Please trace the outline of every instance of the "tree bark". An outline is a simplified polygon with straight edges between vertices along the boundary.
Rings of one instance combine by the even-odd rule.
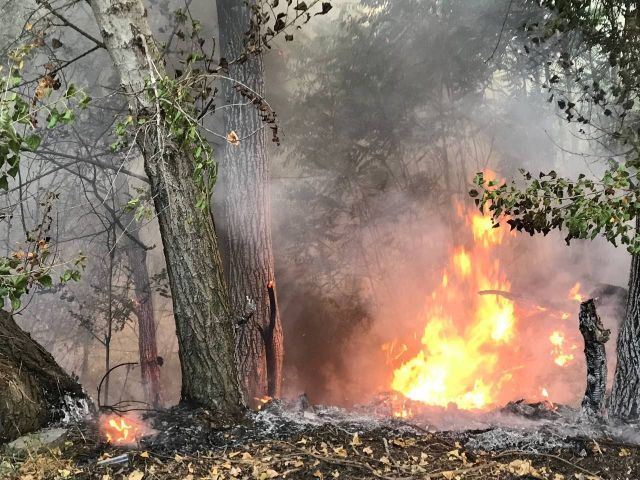
[[[242,399],[234,357],[233,321],[212,217],[209,211],[197,207],[199,189],[194,180],[194,161],[192,153],[172,143],[154,95],[148,95],[149,88],[155,88],[157,79],[165,76],[164,66],[149,26],[146,11],[141,0],[92,0],[91,5],[105,44],[114,64],[129,102],[129,106],[137,126],[142,119],[146,124],[137,132],[136,141],[143,155],[145,170],[149,179],[162,239],[172,296],[182,372],[182,402],[199,405],[237,414],[242,408]]]
[[[136,231],[130,233],[132,237],[127,253],[131,269],[135,295],[135,311],[138,321],[139,362],[141,370],[141,379],[146,401],[155,407],[161,406],[162,401],[159,359],[157,349],[156,328],[152,294],[147,264],[147,251],[141,243]]]
[[[256,311],[250,322],[239,327],[236,338],[236,354],[246,400],[267,396],[278,397],[281,389],[283,356],[283,337],[280,316],[276,307],[272,335],[266,337],[259,332],[269,329],[271,313],[268,288],[275,280],[271,230],[270,167],[267,153],[265,127],[254,105],[228,107],[224,109],[224,126],[227,133],[235,131],[241,140],[237,145],[227,144],[220,159],[220,183],[223,189],[220,208],[222,215],[222,246],[232,305],[241,312],[248,296],[256,303]],[[244,0],[217,0],[217,7],[220,33],[221,55],[229,61],[241,56],[245,49],[244,38],[250,24],[250,11]],[[230,77],[248,87],[260,96],[264,96],[264,68],[262,55],[250,55],[246,61],[232,64],[229,73]],[[221,89],[224,100],[233,106],[248,102],[234,87],[238,84],[224,80]]]
[[[585,394],[582,401],[582,412],[586,419],[600,419],[604,412],[606,393],[607,369],[605,343],[609,340],[610,330],[605,329],[596,311],[594,300],[590,299],[580,304],[579,323],[579,328],[584,340],[585,346],[584,350],[587,368],[587,384]]]
[[[640,253],[632,256],[626,311],[625,317],[618,335],[617,344],[617,361],[612,392],[609,405],[609,415],[622,421],[638,420],[640,416]],[[636,229],[640,232],[640,216],[636,220]]]
[[[87,410],[91,404],[79,384],[60,367],[49,353],[17,325],[11,315],[0,309],[0,443],[12,440],[21,435],[34,431],[62,418],[71,410]]]

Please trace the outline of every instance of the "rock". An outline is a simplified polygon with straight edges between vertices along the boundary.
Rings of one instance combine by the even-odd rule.
[[[61,428],[48,428],[29,434],[20,437],[6,445],[5,450],[8,454],[21,455],[45,449],[52,449],[63,445],[67,437],[67,429]]]

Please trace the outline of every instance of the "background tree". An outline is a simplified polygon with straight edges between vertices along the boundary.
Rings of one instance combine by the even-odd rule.
[[[239,327],[236,338],[236,354],[247,402],[252,403],[255,398],[280,395],[282,379],[283,343],[280,313],[276,308],[274,320],[272,325],[268,285],[274,285],[275,277],[271,229],[270,167],[267,146],[266,124],[261,100],[265,98],[263,58],[260,52],[228,66],[229,75],[233,80],[222,79],[221,88],[224,132],[237,134],[238,141],[227,141],[220,157],[220,180],[217,198],[220,204],[218,226],[221,232],[221,241],[232,305],[238,311],[242,311],[249,297],[255,302],[256,310],[251,320]],[[228,60],[238,59],[244,54],[249,43],[247,33],[252,27],[254,10],[260,8],[259,2],[248,3],[241,0],[217,0],[221,56]]]

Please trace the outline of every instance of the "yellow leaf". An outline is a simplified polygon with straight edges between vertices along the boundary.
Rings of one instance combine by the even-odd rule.
[[[193,480],[194,478],[195,477],[191,474],[189,474],[182,479],[184,480]]]
[[[27,23],[25,26],[25,30],[27,31],[31,31],[33,27],[33,24],[31,23]]]
[[[242,455],[242,459],[247,460],[252,458],[252,455],[248,452],[244,452]]]
[[[340,474],[337,470],[334,470],[331,475],[332,475],[333,478],[339,478]]]
[[[454,478],[454,472],[452,471],[444,471],[446,472],[442,472],[442,475],[445,479],[450,480]]]
[[[352,440],[350,444],[350,445],[355,446],[361,445],[362,443],[360,439],[359,440],[359,435],[357,431],[353,436]]]
[[[139,454],[141,455],[138,455],[142,458],[149,458],[149,453],[146,451],[145,451]]]
[[[240,468],[236,467],[232,467],[234,468],[231,468],[229,473],[234,477],[235,477],[239,476],[242,472]]]
[[[368,446],[364,448],[363,451],[365,454],[369,455],[373,454],[373,450]]]
[[[266,470],[267,478],[271,479],[275,478],[279,476],[279,474],[276,470],[270,469],[268,469]]]
[[[128,476],[128,480],[142,480],[144,476],[144,473],[139,470],[135,470]]]
[[[618,455],[621,457],[623,457],[630,456],[631,454],[629,450],[625,448],[621,448]]]
[[[306,445],[308,442],[308,440],[304,437],[299,441],[295,443]]]
[[[102,474],[101,480],[110,480],[110,475],[108,474],[104,474],[103,476]]]
[[[324,476],[320,470],[316,470],[313,474],[313,476],[318,478],[323,480]]]
[[[59,475],[63,478],[67,478],[71,475],[71,471],[70,471],[67,469],[60,469],[62,470],[58,470]]]
[[[384,456],[383,455],[380,459],[380,462],[384,464],[389,465],[391,463],[388,457]]]
[[[184,457],[183,457],[178,454],[176,454],[174,458],[174,460],[178,463],[182,463],[184,459]]]
[[[347,457],[347,453],[345,449],[341,446],[340,447],[334,448],[333,449],[334,453],[338,456],[342,458],[343,458]]]

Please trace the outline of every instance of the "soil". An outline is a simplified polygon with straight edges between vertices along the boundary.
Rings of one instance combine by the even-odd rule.
[[[599,479],[640,480],[640,446],[634,436],[638,431],[636,426],[586,425],[564,415],[519,423],[506,418],[487,428],[471,430],[432,431],[428,424],[368,415],[364,412],[326,407],[298,407],[271,401],[262,411],[249,413],[240,422],[200,409],[177,408],[145,413],[145,422],[156,430],[128,448],[104,442],[96,422],[91,421],[68,426],[67,440],[64,445],[41,453],[13,454],[0,457],[0,478],[25,480],[66,478],[111,480],[176,479],[185,480],[208,479],[349,479]],[[98,461],[123,455],[126,464],[99,466]]]

